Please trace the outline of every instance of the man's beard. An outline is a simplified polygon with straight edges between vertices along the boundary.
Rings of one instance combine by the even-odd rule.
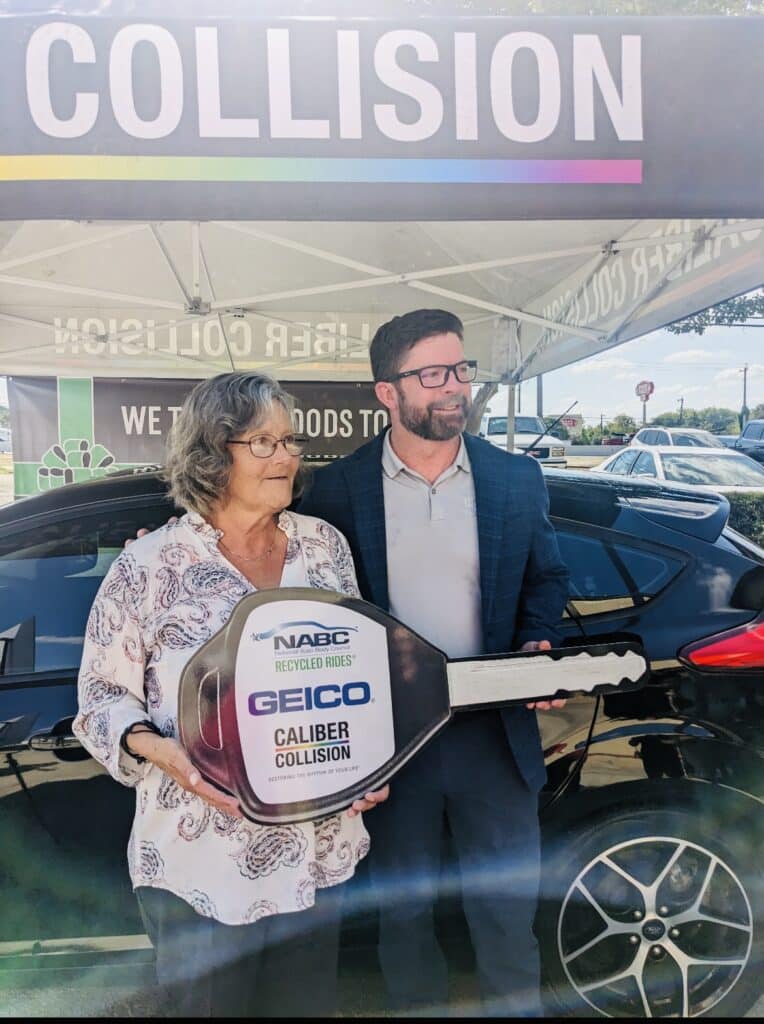
[[[400,388],[398,388],[399,404],[399,413],[402,426],[414,434],[426,440],[439,441],[449,440],[461,434],[465,427],[471,403],[466,396],[461,395],[431,403],[424,409],[417,409],[408,403]],[[436,414],[435,410],[458,401],[458,408],[454,409],[448,417]]]

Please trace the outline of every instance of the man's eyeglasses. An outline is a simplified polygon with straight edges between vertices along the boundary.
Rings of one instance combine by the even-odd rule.
[[[471,383],[476,379],[478,366],[477,360],[464,360],[454,364],[444,365],[433,365],[405,371],[388,378],[388,382],[393,382],[408,377],[417,376],[422,387],[427,388],[435,388],[444,386],[448,380],[449,374],[453,373],[456,380],[461,383]]]
[[[303,453],[308,442],[306,438],[292,434],[288,434],[281,438],[277,438],[269,434],[253,435],[248,440],[236,441],[229,441],[228,444],[247,445],[252,455],[257,458],[269,458],[274,454],[278,445],[283,444],[285,450],[289,455],[298,456]]]

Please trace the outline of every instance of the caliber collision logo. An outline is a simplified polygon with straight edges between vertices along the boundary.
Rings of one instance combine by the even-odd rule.
[[[277,728],[274,733],[274,763],[277,768],[304,766],[351,759],[350,728],[348,721],[339,721],[288,728]]]

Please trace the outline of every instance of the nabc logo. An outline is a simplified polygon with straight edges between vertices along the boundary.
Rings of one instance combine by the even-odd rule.
[[[335,630],[309,633],[281,635],[277,634],[274,637],[274,647],[276,651],[283,649],[293,650],[305,647],[319,647],[348,644],[350,640],[350,632],[346,629],[333,629]]]
[[[358,627],[350,626],[329,626],[314,620],[299,620],[281,623],[274,628],[253,634],[253,640],[260,641],[273,638],[274,644],[274,650],[278,651],[282,649],[293,650],[305,647],[326,647],[336,645],[347,645],[350,641],[350,632],[357,632]],[[306,626],[312,626],[313,630],[297,632],[296,628]]]
[[[342,684],[323,684],[312,687],[297,687],[284,689],[277,691],[270,690],[253,692],[248,698],[248,707],[250,714],[258,716],[297,711],[322,710],[345,706],[354,706],[368,704],[371,700],[371,688],[367,681],[353,681]]]

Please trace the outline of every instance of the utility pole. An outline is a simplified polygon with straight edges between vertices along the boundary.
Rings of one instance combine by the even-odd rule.
[[[683,421],[683,412],[684,398],[682,397],[678,400],[680,405],[679,414],[679,425],[682,425]]]
[[[747,406],[747,382],[748,364],[745,364],[742,369],[743,377],[743,400],[741,412],[741,432],[745,428],[748,418],[749,410]]]
[[[543,375],[539,374],[536,379],[537,383],[537,397],[536,401],[537,407],[537,414],[539,417],[543,417]]]

